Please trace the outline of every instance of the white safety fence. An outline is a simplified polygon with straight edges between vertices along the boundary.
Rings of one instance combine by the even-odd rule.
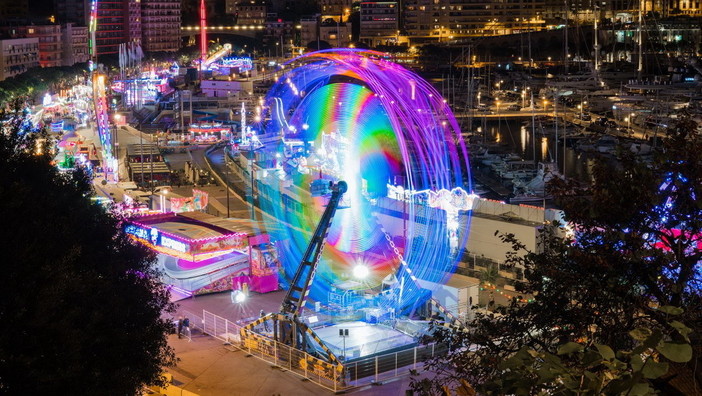
[[[257,333],[246,331],[242,332],[242,327],[224,318],[207,311],[203,310],[203,332],[227,343],[260,359],[305,378],[331,391],[336,392],[374,383],[379,383],[410,374],[409,370],[418,368],[426,358],[446,352],[444,348],[436,344],[422,345],[416,347],[395,352],[346,362],[341,365],[334,365]]]

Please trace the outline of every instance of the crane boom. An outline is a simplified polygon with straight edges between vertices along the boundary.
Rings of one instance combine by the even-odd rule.
[[[347,191],[347,185],[345,181],[340,181],[332,186],[330,181],[331,197],[316,229],[302,258],[300,265],[295,274],[282,304],[280,313],[286,315],[301,315],[308,294],[316,272],[318,262],[323,249],[328,231],[340,202],[343,194]]]

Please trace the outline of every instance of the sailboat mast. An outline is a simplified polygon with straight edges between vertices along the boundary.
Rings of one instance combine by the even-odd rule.
[[[594,67],[595,71],[599,71],[599,55],[598,32],[598,28],[599,10],[596,5],[594,8],[595,15],[594,22]]]
[[[639,3],[638,26],[638,45],[639,49],[638,58],[638,79],[641,80],[643,71],[643,41],[642,32],[643,14],[644,0],[640,0]]]
[[[565,13],[564,36],[564,74],[568,74],[568,54],[569,50],[568,45],[568,0],[564,0],[565,9]]]

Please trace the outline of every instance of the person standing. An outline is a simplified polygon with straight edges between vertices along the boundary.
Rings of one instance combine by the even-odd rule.
[[[189,325],[190,324],[188,316],[183,319],[183,331],[186,336],[189,339],[191,339],[191,335]]]
[[[179,316],[177,326],[177,334],[179,339],[182,338],[182,333],[184,322],[183,317],[181,316]]]
[[[263,322],[264,326],[264,329],[267,333],[269,330],[269,329],[267,321],[265,321]],[[265,315],[265,314],[264,310],[261,310],[260,312],[260,316],[262,319]]]

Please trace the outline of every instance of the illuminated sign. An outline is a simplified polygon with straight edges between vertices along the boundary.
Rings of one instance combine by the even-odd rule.
[[[198,239],[189,239],[170,234],[155,227],[139,223],[131,223],[124,226],[124,230],[130,237],[139,242],[158,252],[192,261],[200,261],[236,250],[242,251],[246,250],[248,243],[247,235],[242,233],[237,233],[221,235],[217,237]]]
[[[155,247],[161,247],[183,253],[187,253],[191,250],[189,244],[164,235],[155,228],[146,228],[132,224],[125,226],[125,232],[139,239],[149,243]]]
[[[140,239],[149,240],[149,232],[145,229],[141,227],[139,227],[135,225],[129,225],[125,227],[125,232],[128,234],[134,235],[136,237]]]
[[[189,249],[187,244],[185,243],[162,235],[160,241],[160,245],[166,248],[172,249],[182,253],[187,253]]]

